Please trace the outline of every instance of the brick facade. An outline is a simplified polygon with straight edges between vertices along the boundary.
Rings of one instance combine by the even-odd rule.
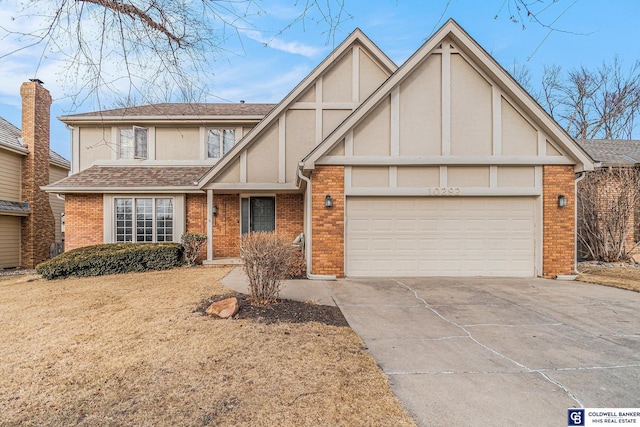
[[[573,166],[543,166],[543,269],[542,276],[546,278],[554,278],[559,275],[573,275],[575,263],[575,179]],[[560,194],[565,195],[568,201],[568,205],[562,208],[558,207],[558,198]]]
[[[65,250],[70,250],[80,247],[94,245],[103,243],[104,234],[103,229],[103,194],[67,194],[65,197]]]
[[[312,175],[312,274],[319,274],[334,275],[338,277],[344,277],[344,211],[345,207],[344,184],[344,166],[317,166]],[[325,207],[325,198],[327,194],[331,196],[334,206],[330,208]]]
[[[51,97],[48,91],[37,82],[24,82],[19,90],[22,97],[22,130],[21,135],[25,145],[29,152],[22,160],[22,201],[28,202],[30,207],[30,215],[21,219],[21,265],[25,268],[33,268],[39,263],[49,259],[51,244],[55,242],[55,222],[49,201],[49,195],[39,188],[49,184],[49,165],[50,159],[49,148],[50,128],[49,130]]]
[[[214,204],[219,209],[214,219],[213,230],[213,258],[239,257],[240,227],[240,199],[239,194],[214,194]]]
[[[281,235],[287,239],[293,241],[298,235],[304,231],[304,194],[278,194],[276,197],[276,230],[277,234]]]
[[[185,231],[199,233],[207,235],[207,199],[206,194],[186,194],[185,199]],[[198,263],[200,263],[207,258],[207,245],[205,243],[196,261]]]

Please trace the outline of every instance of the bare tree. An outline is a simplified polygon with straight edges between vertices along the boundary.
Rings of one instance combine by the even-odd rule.
[[[623,68],[622,62],[617,56],[610,65],[606,63],[594,71],[583,67],[572,70],[564,74],[559,66],[545,67],[542,83],[542,91],[538,97],[539,102],[546,108],[550,115],[560,123],[571,136],[582,139],[631,139],[640,107],[640,61],[636,61],[627,72]]]
[[[578,185],[578,240],[582,248],[591,259],[609,262],[626,261],[629,257],[631,251],[635,248],[634,237],[634,217],[640,198],[640,169],[629,167],[616,167],[614,168],[603,168],[589,173]]]
[[[72,95],[75,106],[90,98],[95,99],[106,94],[118,94],[124,98],[120,103],[127,103],[140,98],[147,102],[153,102],[168,97],[188,102],[201,101],[216,59],[227,50],[228,43],[233,39],[242,43],[242,32],[256,29],[252,21],[268,13],[258,0],[56,0],[50,1],[26,0],[12,18],[14,25],[10,28],[0,27],[0,39],[15,45],[15,49],[5,54],[1,58],[30,47],[41,46],[41,62],[52,55],[65,61],[67,92]],[[297,14],[286,26],[273,34],[271,40],[291,27],[314,22],[326,27],[327,43],[331,40],[339,24],[350,17],[344,10],[344,0],[291,0]]]

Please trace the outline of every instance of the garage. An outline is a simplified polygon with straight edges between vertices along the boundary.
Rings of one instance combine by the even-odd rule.
[[[18,267],[20,263],[21,218],[17,216],[0,216],[0,269]]]
[[[536,197],[348,197],[346,205],[346,276],[484,276],[533,277],[535,273],[535,228]]]

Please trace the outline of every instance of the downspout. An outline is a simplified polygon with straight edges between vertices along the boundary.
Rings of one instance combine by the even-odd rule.
[[[574,213],[574,219],[575,223],[574,227],[575,233],[574,264],[574,273],[578,275],[581,273],[577,270],[578,256],[578,240],[577,236],[578,230],[578,184],[581,180],[585,178],[587,172],[581,172],[579,176],[575,179],[574,198],[575,196],[574,208],[575,212]]]
[[[336,280],[336,276],[326,275],[317,275],[311,274],[312,262],[312,229],[311,225],[312,215],[312,201],[311,180],[302,173],[302,163],[300,163],[298,170],[298,177],[306,182],[307,186],[305,193],[305,203],[306,207],[305,212],[305,233],[306,239],[305,250],[307,273],[307,278],[311,280]]]

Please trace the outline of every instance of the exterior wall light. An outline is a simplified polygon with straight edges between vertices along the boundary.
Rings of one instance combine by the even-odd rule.
[[[563,208],[561,207],[566,207],[568,203],[568,201],[566,197],[564,195],[560,194],[559,196],[558,194],[558,207]]]
[[[218,208],[217,205],[214,204],[212,208],[212,213],[215,217],[216,216],[218,212]]]
[[[329,208],[333,207],[333,201],[330,195],[328,193],[325,198],[325,202],[324,203],[325,207]]]

